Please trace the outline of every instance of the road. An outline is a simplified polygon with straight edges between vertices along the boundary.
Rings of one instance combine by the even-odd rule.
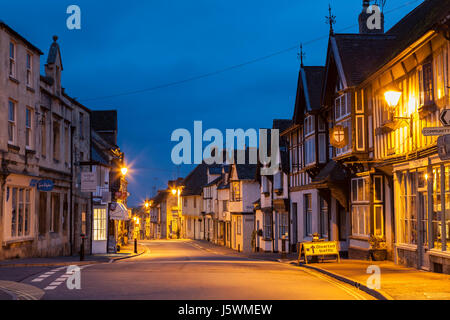
[[[156,241],[141,241],[140,244],[146,246],[147,252],[140,256],[111,263],[94,264],[81,267],[81,288],[68,289],[66,267],[26,268],[14,268],[14,279],[9,279],[24,285],[29,285],[41,289],[43,293],[41,299],[55,300],[90,299],[116,299],[213,300],[239,300],[243,299],[260,300],[313,300],[317,299],[360,300],[372,298],[359,290],[318,273],[285,263],[250,259],[215,251],[202,247],[201,243],[187,240],[160,240]],[[7,273],[4,273],[0,280],[5,280]],[[24,269],[22,276],[20,269]]]

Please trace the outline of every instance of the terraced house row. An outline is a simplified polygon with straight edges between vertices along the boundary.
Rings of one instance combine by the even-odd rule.
[[[351,258],[369,259],[375,242],[386,251],[386,258],[402,264],[430,271],[450,273],[450,163],[445,156],[439,154],[437,136],[426,136],[421,132],[425,127],[441,127],[439,118],[443,109],[450,109],[449,55],[450,43],[450,0],[426,0],[387,31],[383,28],[371,30],[366,26],[368,1],[362,1],[363,9],[359,17],[360,32],[356,34],[339,34],[330,29],[325,65],[319,66],[307,66],[301,63],[296,98],[292,120],[274,120],[274,128],[280,128],[280,170],[275,176],[259,176],[257,165],[200,165],[181,182],[180,193],[181,234],[189,238],[204,239],[242,251],[281,252],[283,240],[288,242],[287,250],[295,251],[299,242],[311,241],[314,234],[325,240],[339,241],[341,255]]]
[[[126,179],[119,175],[124,156],[117,144],[117,111],[92,111],[66,93],[61,82],[63,67],[60,47],[55,36],[49,50],[44,68],[46,74],[40,75],[41,66],[40,61],[43,52],[5,23],[0,21],[0,250],[0,259],[65,255],[78,254],[83,240],[85,253],[106,252],[108,236],[112,236],[111,241],[115,243],[114,225],[119,223],[109,219],[110,204],[116,202],[126,202],[126,198],[120,199],[116,196],[118,191],[126,191]],[[94,178],[89,190],[82,189],[82,172],[94,172]],[[116,218],[121,219],[120,213]]]

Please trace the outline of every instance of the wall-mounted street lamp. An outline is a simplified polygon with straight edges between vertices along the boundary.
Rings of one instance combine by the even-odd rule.
[[[390,85],[387,89],[384,94],[384,98],[390,109],[390,112],[394,113],[395,109],[398,105],[400,101],[402,94],[402,90],[395,85]],[[406,121],[409,127],[410,131],[410,136],[413,137],[413,128],[412,126],[414,109],[412,106],[412,96],[408,106],[408,116],[393,116],[393,120],[402,120]]]
[[[392,88],[387,91],[384,94],[385,99],[391,109],[396,108],[398,105],[400,98],[402,94],[401,91],[394,89],[396,88]]]

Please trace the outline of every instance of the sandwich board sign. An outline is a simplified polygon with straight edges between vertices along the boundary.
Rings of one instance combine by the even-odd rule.
[[[339,251],[339,246],[338,241],[315,241],[311,242],[304,242],[300,243],[298,252],[299,252],[298,262],[300,262],[303,253],[305,264],[309,263],[308,262],[308,256],[312,257],[315,256],[322,256],[335,255],[338,262],[340,262]]]

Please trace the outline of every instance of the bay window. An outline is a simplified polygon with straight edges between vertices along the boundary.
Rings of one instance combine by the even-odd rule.
[[[370,235],[370,202],[369,195],[370,177],[362,177],[358,178],[352,179],[351,184],[352,215],[352,235],[356,236],[360,236],[367,237]]]

